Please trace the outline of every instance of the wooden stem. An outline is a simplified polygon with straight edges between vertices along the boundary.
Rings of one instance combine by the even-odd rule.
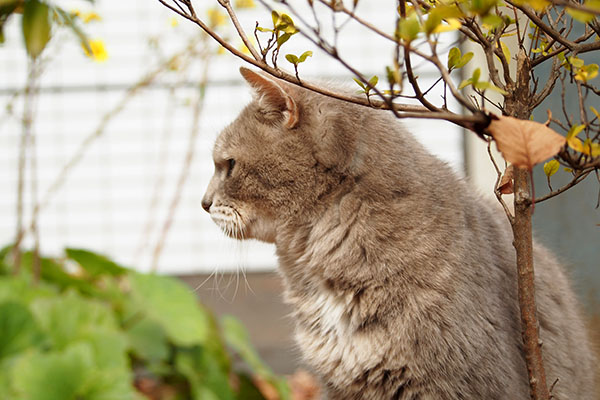
[[[550,399],[542,358],[542,343],[539,337],[539,327],[537,317],[535,298],[533,257],[532,232],[532,200],[529,182],[530,173],[527,169],[515,168],[514,175],[514,200],[515,212],[512,224],[514,239],[513,245],[516,251],[518,274],[518,287],[521,322],[521,329],[530,387],[530,395],[532,400],[546,400]]]

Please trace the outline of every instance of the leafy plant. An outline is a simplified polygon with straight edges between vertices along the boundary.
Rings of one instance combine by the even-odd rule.
[[[275,375],[260,359],[248,340],[248,335],[241,323],[230,316],[220,321],[199,303],[191,290],[174,278],[132,271],[96,253],[79,249],[66,249],[63,259],[41,258],[41,280],[34,285],[32,269],[36,258],[31,252],[22,253],[20,273],[13,274],[10,246],[0,251],[0,398],[19,400],[95,400],[161,398],[168,399],[264,399],[255,382],[268,383],[282,400],[290,397],[286,380]],[[244,360],[250,375],[233,367],[233,357]]]

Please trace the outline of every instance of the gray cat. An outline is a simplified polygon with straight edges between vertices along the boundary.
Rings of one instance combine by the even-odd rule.
[[[515,256],[505,216],[477,195],[442,162],[425,151],[395,120],[389,112],[376,111],[335,100],[242,68],[241,72],[257,96],[219,136],[214,149],[215,172],[202,203],[215,222],[232,238],[253,238],[275,244],[286,289],[285,300],[293,306],[296,325],[296,338],[305,358],[321,378],[329,399],[528,399],[528,381],[522,346],[517,296]],[[593,399],[593,371],[596,367],[575,296],[559,264],[546,249],[535,245],[537,298],[543,352],[549,384],[559,379],[552,391],[555,399]]]

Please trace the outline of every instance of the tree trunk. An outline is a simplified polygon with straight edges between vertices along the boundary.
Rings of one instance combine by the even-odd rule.
[[[532,400],[549,400],[550,396],[547,386],[545,372],[542,360],[542,344],[539,338],[539,330],[535,297],[532,233],[532,214],[533,202],[529,180],[532,171],[520,168],[514,168],[514,217],[511,221],[514,239],[513,245],[516,251],[518,278],[518,292],[521,320],[521,329],[530,387],[530,396]],[[522,49],[517,56],[517,77],[514,88],[509,88],[510,97],[506,98],[505,111],[509,116],[528,120],[531,113],[530,104],[531,93],[530,89],[531,69],[530,60]]]
[[[514,196],[515,216],[512,222],[512,226],[514,238],[514,245],[516,252],[518,275],[518,288],[522,335],[530,387],[530,395],[533,400],[549,400],[549,393],[542,358],[542,343],[539,337],[539,329],[535,297],[532,237],[532,203],[529,181],[530,171],[518,168],[514,172]]]

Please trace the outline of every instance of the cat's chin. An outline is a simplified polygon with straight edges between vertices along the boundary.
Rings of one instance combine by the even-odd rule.
[[[220,227],[223,232],[229,237],[240,240],[253,239],[269,243],[275,243],[276,232],[274,223],[268,219],[259,217],[245,218],[239,211],[232,207],[226,206],[219,206],[211,208],[211,217],[215,224]]]
[[[276,235],[275,223],[269,220],[262,218],[257,218],[252,220],[249,227],[250,238],[252,238],[263,242],[270,243],[275,243]]]

